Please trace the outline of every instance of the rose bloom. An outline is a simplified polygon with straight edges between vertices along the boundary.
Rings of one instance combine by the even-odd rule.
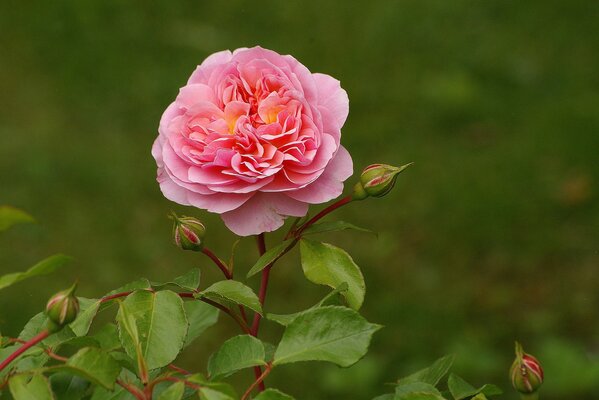
[[[189,205],[221,215],[227,227],[238,235],[246,236],[275,230],[281,226],[287,216],[303,216],[307,213],[309,204],[323,203],[339,196],[343,189],[343,183],[353,172],[351,156],[340,144],[340,131],[347,117],[349,109],[347,93],[341,87],[339,81],[326,74],[312,73],[293,57],[258,47],[216,52],[198,66],[173,103],[164,111],[159,126],[159,134],[151,150],[157,163],[160,188],[166,198],[183,205]]]

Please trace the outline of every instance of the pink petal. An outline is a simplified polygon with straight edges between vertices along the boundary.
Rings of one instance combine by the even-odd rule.
[[[294,191],[285,192],[286,195],[296,200],[313,204],[323,203],[338,197],[343,191],[343,182],[353,174],[353,163],[350,155],[346,149],[341,146],[335,156],[327,166],[322,174],[316,181],[301,189]]]
[[[287,216],[303,216],[307,213],[308,205],[304,203],[291,199],[283,194],[275,193],[265,193],[259,192],[240,207],[234,210],[225,213],[221,215],[224,222],[229,229],[239,236],[248,236],[276,230],[283,225],[284,221]]]
[[[253,195],[251,194],[241,194],[217,193],[209,195],[204,195],[192,192],[188,192],[188,199],[189,204],[195,207],[207,210],[207,211],[220,214],[238,209],[243,204]]]
[[[176,99],[176,102],[181,106],[183,106],[188,109],[195,104],[201,101],[215,103],[216,99],[214,92],[211,88],[203,84],[191,84],[185,86],[181,88],[179,94]]]
[[[318,104],[322,114],[323,126],[325,132],[334,134],[338,132],[344,124],[347,118],[349,111],[349,101],[347,93],[340,85],[339,81],[326,74],[316,73],[313,76],[318,89]]]
[[[188,84],[199,83],[208,83],[210,77],[214,72],[219,70],[220,68],[231,60],[232,54],[229,50],[219,52],[215,53],[206,58],[196,69],[191,75],[188,81]]]

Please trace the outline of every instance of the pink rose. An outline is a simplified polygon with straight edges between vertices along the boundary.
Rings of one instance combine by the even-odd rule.
[[[158,135],[151,152],[158,165],[158,182],[165,197],[182,205],[189,205],[220,214],[228,228],[238,235],[245,236],[275,230],[281,226],[287,216],[305,216],[310,204],[324,203],[342,194],[343,182],[353,173],[351,156],[340,144],[341,129],[348,115],[348,95],[337,80],[328,75],[311,72],[294,58],[258,47],[216,52],[197,67],[173,103],[168,106],[161,118]]]

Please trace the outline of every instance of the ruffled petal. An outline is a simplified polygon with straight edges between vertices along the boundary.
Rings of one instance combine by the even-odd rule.
[[[239,208],[222,214],[221,217],[228,228],[236,234],[240,236],[245,236],[256,235],[265,232],[270,232],[275,230],[282,226],[286,217],[291,216],[302,217],[308,212],[308,204],[291,199],[283,194],[275,193],[257,193]]]

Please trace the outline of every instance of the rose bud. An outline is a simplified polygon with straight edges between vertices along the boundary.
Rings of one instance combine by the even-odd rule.
[[[192,217],[178,217],[173,213],[174,226],[173,227],[173,239],[175,244],[180,248],[184,250],[201,251],[203,247],[203,240],[205,233],[205,226],[198,220]]]
[[[511,367],[510,372],[510,376],[513,387],[519,392],[523,394],[529,394],[534,393],[538,390],[542,383],[544,378],[544,374],[539,362],[535,357],[524,352],[520,343],[516,342],[516,358]]]
[[[77,298],[74,294],[76,287],[75,283],[71,288],[59,292],[50,298],[46,306],[46,314],[51,322],[54,326],[54,328],[60,328],[74,321],[76,318],[79,311],[79,302]]]
[[[372,164],[364,169],[360,177],[360,181],[355,185],[353,197],[357,200],[362,200],[369,196],[377,197],[381,197],[385,195],[394,187],[398,174],[413,164],[411,163],[399,167],[383,164]]]

